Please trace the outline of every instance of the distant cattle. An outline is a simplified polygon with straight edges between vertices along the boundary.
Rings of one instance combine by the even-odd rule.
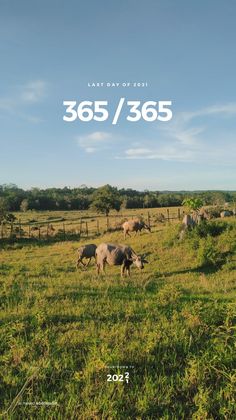
[[[88,244],[78,248],[78,252],[77,267],[78,268],[80,264],[81,264],[86,267],[88,266],[92,258],[95,258],[95,255],[97,246],[94,244]],[[84,259],[88,260],[86,264],[84,264],[83,259]]]
[[[182,240],[184,237],[187,230],[192,228],[201,223],[204,219],[208,219],[209,218],[207,214],[208,213],[196,213],[196,212],[194,213],[185,215],[182,221],[182,226],[179,234],[179,238]]]
[[[121,265],[121,276],[128,275],[130,275],[130,268],[132,264],[136,265],[140,269],[144,269],[144,264],[149,262],[145,260],[144,256],[140,256],[135,253],[131,247],[124,245],[117,245],[106,243],[102,243],[97,247],[96,252],[96,257],[97,273],[104,272],[105,264],[107,264],[111,266],[115,265]]]
[[[210,220],[211,218],[211,216],[209,212],[208,213],[208,209],[202,208],[201,208],[198,214],[201,216],[202,220]]]
[[[233,211],[227,210],[225,210],[221,212],[220,215],[221,218],[228,217],[234,215]]]
[[[195,226],[201,222],[202,221],[202,217],[200,215],[194,214],[195,215],[186,214],[183,219],[182,222],[184,228],[191,228]]]
[[[133,220],[129,220],[123,223],[122,227],[123,227],[124,234],[124,238],[126,238],[126,235],[131,236],[130,233],[131,232],[135,232],[135,236],[139,230],[141,232],[142,229],[147,229],[145,230],[151,231],[150,226],[149,226],[144,222],[142,220],[136,219],[131,219]]]

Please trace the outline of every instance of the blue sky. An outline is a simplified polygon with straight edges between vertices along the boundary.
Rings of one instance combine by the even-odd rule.
[[[234,0],[221,1],[217,0],[145,0],[60,1],[0,0],[0,47],[1,59],[0,120],[0,183],[14,183],[21,187],[78,186],[82,184],[97,186],[109,183],[116,186],[143,189],[171,190],[188,189],[236,189],[235,157],[236,153],[236,55],[235,50],[236,28],[235,24],[236,4]],[[65,123],[62,118],[64,113],[63,100],[107,100],[112,114],[121,96],[129,100],[172,100],[173,119],[169,122],[128,122],[124,110],[117,125],[112,125],[110,120],[102,122],[81,122]],[[88,82],[137,82],[148,82],[148,88],[88,88]]]

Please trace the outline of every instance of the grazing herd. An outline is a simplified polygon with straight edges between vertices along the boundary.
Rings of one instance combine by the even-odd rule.
[[[78,249],[77,268],[81,265],[87,267],[93,257],[96,263],[97,273],[98,274],[105,271],[105,265],[114,266],[121,266],[121,276],[130,275],[130,268],[133,263],[138,269],[143,269],[145,263],[149,263],[146,260],[144,255],[137,255],[135,251],[130,246],[107,243],[102,243],[97,246],[94,244],[89,244],[82,246]],[[186,231],[201,223],[204,220],[208,220],[210,217],[208,213],[203,209],[199,212],[184,215],[179,236],[180,241],[185,235]],[[139,233],[144,229],[151,232],[150,226],[146,224],[143,220],[137,219],[133,219],[124,222],[122,226],[125,240],[127,236],[131,236],[130,233],[135,231],[135,237],[138,231]],[[235,214],[227,210],[220,212],[220,217],[225,217]],[[87,263],[84,263],[85,259]]]
[[[143,255],[137,255],[135,251],[129,246],[125,245],[121,245],[106,243],[101,243],[100,245],[90,244],[85,245],[78,248],[77,263],[77,269],[81,265],[87,267],[93,257],[96,260],[97,274],[101,272],[105,272],[105,265],[107,264],[110,266],[121,266],[121,276],[128,275],[130,276],[130,268],[133,263],[137,268],[141,270],[144,268],[144,264],[148,262]],[[143,229],[150,231],[150,227],[141,220],[137,219],[133,219],[123,223],[124,238],[126,238],[126,235],[131,236],[129,232],[135,232],[135,235]],[[86,260],[86,263],[83,261]]]
[[[81,263],[85,267],[87,267],[93,257],[95,258],[97,270],[97,275],[101,272],[105,273],[105,265],[107,264],[111,266],[121,266],[121,276],[128,275],[130,276],[130,268],[133,263],[140,270],[144,268],[144,264],[148,262],[143,255],[137,255],[135,251],[129,246],[125,245],[118,245],[107,243],[102,243],[97,246],[94,244],[88,244],[81,247],[78,250],[77,269]],[[83,259],[87,260],[87,264],[84,264]]]

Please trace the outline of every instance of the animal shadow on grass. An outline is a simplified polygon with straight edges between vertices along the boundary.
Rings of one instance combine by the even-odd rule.
[[[219,261],[217,265],[206,265],[200,266],[193,268],[186,269],[173,271],[171,272],[164,272],[163,275],[167,277],[177,274],[195,273],[202,274],[213,274],[217,272],[218,270],[222,268],[222,267],[226,262],[228,257],[233,255],[233,252],[225,252],[221,254],[221,261]]]
[[[232,299],[219,297],[215,298],[211,297],[211,292],[209,291],[204,291],[200,292],[200,296],[196,294],[193,294],[191,291],[184,288],[181,288],[181,291],[183,294],[179,299],[181,303],[189,303],[198,302],[205,303],[216,302],[217,300],[217,303],[230,303],[228,302],[234,300]],[[210,296],[205,296],[208,295]]]
[[[219,269],[219,266],[207,266],[205,267],[198,267],[180,270],[178,270],[170,272],[162,272],[163,276],[168,277],[169,277],[176,274],[184,274],[191,273],[208,274],[212,274],[216,273]]]

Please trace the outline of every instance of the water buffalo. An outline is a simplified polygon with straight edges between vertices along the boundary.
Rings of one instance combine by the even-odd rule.
[[[233,211],[227,210],[225,210],[221,212],[220,215],[221,218],[228,217],[233,215]]]
[[[130,267],[133,263],[140,269],[144,269],[144,263],[149,263],[144,258],[144,256],[139,256],[133,251],[131,247],[124,245],[116,245],[112,244],[102,243],[97,247],[96,252],[96,257],[97,271],[98,275],[102,270],[104,272],[105,265],[106,263],[111,266],[116,265],[121,265],[121,274],[122,278],[125,274],[130,276]]]
[[[208,217],[207,213],[196,213],[196,212],[192,214],[186,214],[183,218],[182,222],[182,226],[179,234],[179,238],[181,241],[184,237],[186,233],[186,231],[193,228],[197,225],[198,225],[204,220],[208,219]]]
[[[124,235],[124,239],[126,238],[126,234],[127,235],[131,236],[129,232],[135,232],[135,236],[139,230],[141,232],[142,229],[147,229],[145,230],[151,231],[150,227],[141,220],[137,219],[132,219],[134,220],[129,220],[123,223],[122,228],[123,226]]]
[[[197,213],[187,214],[185,215],[182,221],[184,228],[190,228],[200,224],[203,220],[209,219],[209,217],[206,212],[200,212],[202,213]]]
[[[86,244],[88,245],[81,246],[78,250],[77,268],[78,268],[80,263],[84,266],[86,267],[88,266],[90,262],[92,257],[96,258],[95,257],[95,254],[97,246],[94,244]],[[86,265],[83,261],[84,258],[88,260]]]

